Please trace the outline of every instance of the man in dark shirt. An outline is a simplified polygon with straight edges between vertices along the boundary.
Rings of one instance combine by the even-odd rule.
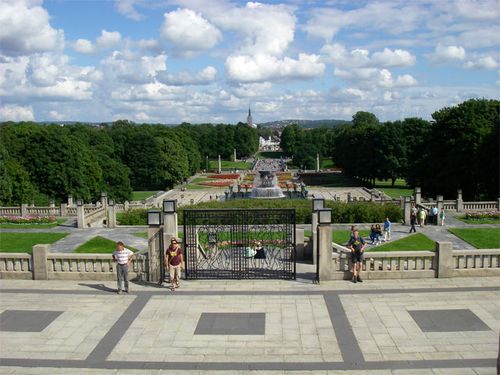
[[[362,237],[359,236],[358,230],[354,230],[347,247],[351,250],[351,256],[353,267],[352,271],[353,275],[353,279],[351,280],[355,283],[359,281],[362,282],[360,275],[362,265],[362,261],[364,257],[364,250],[366,246],[365,242]]]
[[[179,283],[181,270],[183,262],[183,257],[182,250],[177,242],[176,238],[172,238],[171,243],[166,252],[165,263],[167,271],[170,273],[170,277],[171,289],[174,290],[179,287]]]

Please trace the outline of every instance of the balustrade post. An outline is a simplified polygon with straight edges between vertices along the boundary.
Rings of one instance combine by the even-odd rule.
[[[83,201],[80,199],[78,199],[77,202],[77,228],[82,229],[84,228],[84,221],[85,217]]]
[[[452,247],[452,243],[447,241],[437,241],[436,244],[436,248],[437,266],[437,278],[447,278],[452,277],[453,273],[453,261],[452,252],[453,248]]]
[[[108,205],[108,220],[107,225],[108,223],[108,228],[116,228],[116,210],[114,202],[109,202]]]
[[[33,280],[48,280],[48,263],[47,258],[49,247],[51,245],[43,244],[42,244],[32,246],[33,273]]]
[[[456,199],[457,212],[463,212],[463,204],[462,191],[463,190],[459,189],[457,191],[457,201]]]
[[[411,198],[407,196],[405,196],[404,199],[404,224],[406,225],[410,225],[411,206]]]
[[[304,229],[298,228],[297,227],[295,232],[296,246],[296,260],[303,260],[304,258]]]
[[[67,204],[65,203],[61,203],[60,208],[60,216],[64,217],[67,216]]]
[[[21,205],[21,217],[25,217],[28,216],[28,205],[24,203],[22,204]]]
[[[318,226],[318,234],[319,260],[319,277],[320,281],[332,280],[332,264],[333,266],[332,257],[333,251],[332,240],[333,226],[330,224],[323,224]]]
[[[69,207],[73,207],[74,205],[73,201],[73,197],[70,193],[68,196],[67,206]]]
[[[415,205],[420,205],[421,203],[421,187],[415,187],[414,191],[415,199]]]

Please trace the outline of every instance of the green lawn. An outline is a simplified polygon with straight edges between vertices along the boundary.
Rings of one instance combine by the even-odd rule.
[[[457,216],[456,218],[461,221],[468,224],[500,224],[500,219],[488,218],[470,219],[466,219],[465,216],[461,215],[463,216]]]
[[[240,161],[228,161],[222,160],[221,163],[221,168],[224,169],[230,169],[247,170],[251,168],[252,167],[252,163]],[[209,162],[209,169],[217,169],[218,167],[218,161],[216,160],[212,160],[210,161]]]
[[[37,244],[51,244],[63,238],[69,234],[65,233],[0,233],[0,252],[19,252],[32,253],[32,247]]]
[[[327,169],[335,167],[335,166],[334,162],[330,159],[323,159],[321,163],[321,168],[323,169]]]
[[[350,238],[351,232],[350,230],[334,230],[332,236],[332,241],[338,244],[342,245],[346,245]],[[369,237],[370,230],[360,230],[359,232],[362,237],[365,238]],[[311,237],[312,233],[310,230],[305,230],[304,236],[307,237]]]
[[[132,194],[132,201],[141,201],[150,197],[157,193],[159,191],[133,191]]]
[[[29,224],[24,224],[4,223],[0,223],[0,229],[43,229],[52,228],[57,226],[65,222],[67,220],[61,218],[56,221],[57,222],[51,223]]]
[[[100,236],[96,236],[90,240],[80,246],[73,251],[76,253],[112,253],[116,248],[116,242],[102,237]],[[138,250],[125,244],[125,247],[135,252]]]
[[[255,158],[260,159],[280,159],[280,157],[284,157],[286,156],[284,152],[278,151],[260,151],[262,152],[258,152],[255,156]]]
[[[407,185],[405,179],[397,179],[393,188],[391,180],[380,180],[376,179],[375,184],[375,188],[383,192],[389,196],[393,198],[398,198],[402,196],[410,196],[414,193],[414,189],[408,186]]]
[[[433,251],[435,250],[435,242],[430,239],[422,233],[416,233],[403,238],[398,240],[387,242],[382,245],[370,248],[366,251],[374,252],[385,251],[416,251],[420,250]]]
[[[478,249],[500,249],[500,228],[451,228],[447,230]]]
[[[198,190],[215,189],[225,189],[228,187],[217,187],[205,185],[187,184],[189,185],[183,186],[188,190]]]
[[[132,234],[135,236],[141,238],[147,239],[148,237],[148,233],[146,232],[137,232]]]

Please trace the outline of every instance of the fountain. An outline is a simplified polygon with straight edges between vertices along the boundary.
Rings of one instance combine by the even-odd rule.
[[[250,194],[250,198],[264,198],[268,199],[273,198],[283,198],[285,197],[282,190],[279,186],[277,177],[272,171],[268,170],[262,170],[258,171],[258,175],[256,174],[254,181],[252,190]]]

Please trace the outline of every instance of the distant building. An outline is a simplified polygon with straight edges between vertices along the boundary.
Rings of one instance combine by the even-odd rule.
[[[251,113],[251,110],[249,106],[249,109],[247,119],[247,125],[254,128],[257,128],[257,124],[254,124],[253,121]]]
[[[267,140],[263,136],[259,137],[259,150],[262,151],[279,151],[280,149],[280,139],[277,137],[273,137],[269,136]]]

